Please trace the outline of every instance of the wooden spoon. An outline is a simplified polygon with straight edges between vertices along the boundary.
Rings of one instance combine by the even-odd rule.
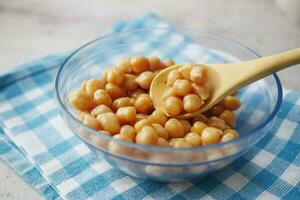
[[[190,118],[196,116],[209,109],[230,94],[249,84],[267,76],[273,73],[296,64],[300,64],[300,47],[292,50],[277,54],[244,62],[228,64],[199,64],[208,68],[207,79],[211,86],[211,94],[210,98],[206,100],[204,105],[199,111],[192,113],[187,113],[177,116],[179,118]],[[169,87],[166,85],[168,73],[179,68],[186,64],[177,64],[163,70],[156,75],[152,82],[150,89],[150,96],[156,109],[160,110],[164,110],[164,101],[163,97]]]

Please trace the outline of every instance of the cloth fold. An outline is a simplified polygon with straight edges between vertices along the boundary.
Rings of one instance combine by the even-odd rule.
[[[147,181],[131,177],[113,168],[105,162],[96,157],[94,153],[70,131],[66,127],[59,115],[54,97],[53,86],[54,77],[57,70],[69,53],[61,55],[53,55],[21,66],[7,73],[0,76],[0,157],[30,184],[38,190],[48,199],[141,199],[146,198],[151,199],[197,199],[201,198],[228,199],[256,198],[261,199],[295,199],[300,198],[300,123],[300,93],[290,90],[284,90],[284,96],[283,103],[271,131],[256,145],[246,154],[225,168],[203,178],[181,183],[172,183],[166,184]],[[116,23],[109,32],[115,32],[148,27],[171,27],[168,24],[153,14],[148,14],[129,22],[121,21]]]

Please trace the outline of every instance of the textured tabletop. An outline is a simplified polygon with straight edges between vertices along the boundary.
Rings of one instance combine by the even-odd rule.
[[[168,22],[179,27],[187,27],[210,31],[236,40],[248,46],[262,55],[270,54],[300,46],[300,27],[287,20],[285,16],[272,0],[251,1],[241,0],[229,0],[225,2],[221,0],[191,0],[187,1],[175,0],[154,0],[150,1],[144,0],[138,0],[130,1],[130,4],[124,4],[124,0],[112,0],[108,1],[100,0],[81,1],[77,0],[61,0],[49,1],[29,0],[25,1],[12,0],[8,1],[0,1],[0,72],[14,66],[50,54],[62,52],[79,46],[101,35],[118,19],[130,19],[150,11],[154,12]],[[38,194],[0,160],[0,200],[13,199],[42,199]],[[300,90],[300,68],[298,66],[279,73],[285,87]]]

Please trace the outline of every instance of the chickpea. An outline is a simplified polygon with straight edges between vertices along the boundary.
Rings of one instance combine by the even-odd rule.
[[[186,65],[185,65],[179,68],[178,70],[183,78],[189,80],[190,80],[190,73],[192,69],[194,66],[189,64],[188,64]]]
[[[135,91],[131,93],[131,97],[133,98],[137,98],[140,94],[143,94],[147,92],[141,89],[138,89],[136,90]]]
[[[166,60],[164,64],[167,66],[165,67],[169,67],[175,64],[175,62],[171,59],[167,59],[169,60]]]
[[[76,90],[78,91],[74,91],[69,95],[68,99],[71,105],[75,108],[79,110],[84,111],[92,109],[94,105],[94,102],[92,96],[85,92],[81,90]]]
[[[200,110],[200,109],[204,103],[204,101],[197,95],[193,94],[190,94],[186,95],[183,99],[184,110],[190,113],[192,113]]]
[[[127,90],[131,90],[132,91],[137,89],[138,87],[138,85],[135,80],[136,78],[136,76],[131,74],[125,74],[125,80],[123,84],[124,84],[124,86]]]
[[[208,85],[209,84],[206,84],[202,86],[200,86],[194,83],[192,83],[192,89],[194,93],[200,96],[202,100],[207,100],[210,96],[210,89]]]
[[[192,144],[190,144],[184,141],[175,141],[173,145],[174,148],[185,148],[192,147]]]
[[[135,123],[134,127],[136,132],[140,132],[144,126],[151,125],[152,123],[152,121],[147,118],[146,119],[142,119],[139,121]]]
[[[163,100],[167,99],[168,97],[175,96],[175,91],[173,87],[169,88],[168,87],[162,97]]]
[[[81,85],[80,88],[82,91],[86,92],[86,85],[87,81],[85,80],[84,80]]]
[[[235,97],[231,96],[228,96],[223,100],[222,104],[223,102],[223,106],[227,109],[232,110],[236,110],[241,106],[241,102]]]
[[[165,139],[161,137],[158,138],[157,146],[166,147],[170,146],[169,145],[168,141]]]
[[[114,69],[110,69],[107,74],[107,81],[116,85],[121,85],[125,79],[124,72],[123,73],[120,69],[116,68],[112,68]]]
[[[181,79],[182,77],[179,71],[178,70],[174,70],[170,72],[167,77],[167,85],[169,86],[173,86],[173,84],[174,84],[176,80]]]
[[[214,116],[218,116],[224,111],[224,107],[220,104],[218,104],[214,106],[210,109],[210,113]]]
[[[139,113],[136,115],[137,121],[139,121],[143,119],[148,119],[149,117],[149,115]],[[150,120],[150,119],[149,118],[149,120]]]
[[[109,145],[108,146],[109,151],[114,154],[119,155],[126,155],[124,156],[132,155],[133,151],[132,149],[122,144],[118,143],[114,141],[110,141]],[[125,135],[124,135],[117,134],[112,137],[115,139],[116,139],[128,142],[132,142],[130,138],[129,138]]]
[[[172,147],[174,146],[175,142],[180,141],[184,142],[185,141],[184,138],[171,138],[169,141],[169,146],[173,146]]]
[[[103,130],[107,131],[111,134],[114,135],[118,133],[120,129],[120,125],[117,117],[114,113],[110,113],[110,112],[108,113],[104,113],[97,116],[97,119],[100,123]]]
[[[164,68],[164,65],[163,65],[158,57],[151,57],[147,60],[149,60],[150,66],[150,70],[153,71],[158,70]]]
[[[165,111],[170,115],[174,116],[178,115],[182,112],[183,108],[183,104],[182,100],[176,97],[172,96],[170,97],[168,97],[165,101]]]
[[[224,129],[226,125],[224,120],[214,116],[210,118],[209,117],[207,124],[208,126],[217,128],[222,130]]]
[[[152,126],[155,130],[157,132],[158,136],[165,139],[166,140],[168,140],[169,137],[168,132],[162,125],[157,123],[153,123]]]
[[[184,133],[186,134],[190,132],[191,130],[191,126],[189,121],[185,120],[179,120],[183,126],[184,128]]]
[[[120,130],[119,134],[122,135],[124,135],[128,137],[131,141],[135,141],[136,133],[134,127],[130,125],[123,125]]]
[[[129,98],[130,104],[133,105],[135,104],[135,98]]]
[[[99,89],[95,91],[94,96],[94,102],[98,105],[104,104],[105,105],[110,107],[112,103],[112,100],[110,96],[106,91],[102,89]]]
[[[76,116],[76,117],[79,121],[83,121],[85,113],[86,114],[88,114],[88,112],[77,111]]]
[[[115,99],[112,104],[112,108],[115,112],[116,111],[120,108],[123,107],[131,106],[132,105],[130,101],[130,98],[128,97],[123,97],[121,98]]]
[[[104,139],[99,136],[89,135],[89,139],[91,142],[92,143],[96,146],[102,148],[107,149],[107,147],[108,141]],[[100,134],[105,134],[109,136],[112,136],[107,132],[103,131],[102,130]]]
[[[136,121],[136,111],[135,107],[130,106],[128,107],[122,107],[118,109],[116,114],[118,119],[121,124],[134,124]]]
[[[204,129],[201,135],[201,140],[203,145],[213,144],[218,143],[222,134],[222,130],[212,127],[208,127]]]
[[[132,67],[132,71],[137,74],[139,74],[145,71],[149,70],[150,66],[150,64],[147,58],[140,56],[132,58],[131,58],[130,62]]]
[[[190,72],[190,77],[191,81],[192,81],[198,85],[203,85],[206,79],[206,71],[207,71],[205,67],[199,66],[195,66],[197,67],[193,67]]]
[[[95,117],[100,114],[106,113],[108,112],[112,112],[112,110],[107,106],[103,104],[97,106],[91,111],[91,115]]]
[[[208,160],[216,160],[222,158],[224,155],[222,151],[221,150],[213,149],[215,150],[210,150],[206,152],[207,161]]]
[[[221,138],[220,141],[221,142],[227,142],[234,139],[235,137],[236,136],[232,133],[231,132],[227,133],[226,134],[224,133]]]
[[[97,118],[95,118],[89,114],[85,114],[83,117],[83,123],[91,128],[96,129],[94,130],[99,130],[101,127],[100,123],[95,119]]]
[[[125,90],[118,86],[112,83],[108,83],[105,85],[105,89],[110,96],[114,99],[116,99],[124,96],[125,94]]]
[[[229,126],[233,126],[235,124],[236,120],[236,115],[234,114],[235,113],[229,110],[225,110],[218,116],[225,121],[225,123],[229,125]]]
[[[158,136],[154,128],[150,126],[144,126],[141,131],[138,132],[136,136],[136,142],[137,144],[150,145],[156,145],[158,141]]]
[[[99,89],[104,89],[105,83],[105,81],[103,79],[99,80],[93,79],[89,79],[91,80],[86,81],[86,84],[85,89],[88,94],[93,95],[94,95],[94,92]]]
[[[204,123],[207,123],[208,120],[206,116],[202,114],[200,114],[198,115],[193,118],[193,122],[200,121]]]
[[[122,72],[127,73],[131,73],[132,71],[132,67],[130,63],[130,59],[128,58],[126,58],[122,60],[121,61],[117,66]]]
[[[140,95],[136,98],[135,105],[134,105],[138,112],[142,113],[146,113],[146,114],[151,112],[154,108],[153,107],[152,101],[149,95],[147,94],[142,94]]]
[[[102,77],[101,75],[102,81],[103,79],[106,84],[107,82],[107,78],[108,70],[109,72],[110,68],[104,68],[102,71]]]
[[[182,124],[178,119],[172,118],[168,120],[165,124],[165,128],[168,132],[169,136],[173,138],[183,137],[184,135],[184,128]]]
[[[185,141],[193,146],[200,146],[202,142],[201,141],[201,136],[199,134],[192,132],[191,132],[184,136]]]
[[[200,135],[201,135],[204,129],[207,128],[207,124],[203,123],[205,122],[200,121],[196,121],[193,125],[191,129],[191,131]]]
[[[239,134],[236,130],[230,129],[226,129],[228,130],[224,130],[224,134],[222,135],[229,133],[233,134],[235,136],[233,137],[238,137],[239,135]]]
[[[150,116],[153,123],[157,123],[162,125],[163,127],[164,125],[168,119],[164,112],[159,110],[155,110],[151,115],[152,116]]]
[[[175,81],[173,85],[174,90],[175,94],[175,95],[179,96],[183,96],[187,95],[191,93],[192,89],[191,83],[187,80],[183,79],[179,79]]]
[[[144,71],[146,72],[142,72],[135,80],[138,85],[143,89],[149,90],[150,88],[151,83],[154,77],[154,73],[150,71]]]

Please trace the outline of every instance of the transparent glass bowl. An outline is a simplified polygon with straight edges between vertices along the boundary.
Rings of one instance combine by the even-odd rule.
[[[258,142],[269,131],[282,100],[282,90],[280,81],[275,74],[254,83],[241,90],[238,95],[243,104],[237,113],[236,129],[240,132],[241,136],[229,142],[199,147],[177,149],[152,146],[147,146],[120,141],[87,127],[74,117],[76,112],[67,102],[67,96],[73,90],[79,87],[82,81],[87,79],[101,77],[101,72],[104,67],[112,66],[124,57],[140,55],[149,56],[157,56],[163,59],[171,58],[177,63],[226,63],[257,58],[259,55],[239,43],[209,33],[192,30],[155,28],[155,29],[144,29],[112,34],[97,39],[83,46],[73,53],[63,64],[58,71],[55,82],[55,89],[58,105],[65,124],[101,158],[122,171],[126,173],[140,178],[161,181],[183,181],[213,172],[227,165],[247,151],[252,146]]]

